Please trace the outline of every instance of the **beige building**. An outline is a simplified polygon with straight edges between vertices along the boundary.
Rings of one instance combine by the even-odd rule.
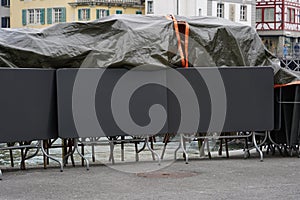
[[[15,0],[11,1],[10,10],[10,18],[11,28],[22,28],[26,27],[35,28],[41,28],[57,23],[66,22],[81,21],[83,22],[95,20],[109,15],[118,14],[145,14],[145,6],[143,0]]]

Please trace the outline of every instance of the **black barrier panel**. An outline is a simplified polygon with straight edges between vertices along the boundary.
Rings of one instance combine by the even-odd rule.
[[[189,81],[195,92],[198,98],[200,114],[199,128],[196,132],[223,132],[246,131],[258,131],[273,130],[274,125],[273,80],[273,71],[271,68],[251,67],[247,68],[233,67],[227,68],[199,68],[177,69],[177,71],[185,77]],[[173,116],[177,116],[179,113],[174,112],[172,98],[168,98],[169,112],[169,128],[176,127],[177,121],[173,122]],[[187,128],[181,132],[191,133],[191,130]],[[169,84],[174,76],[167,76]],[[176,79],[171,81],[176,84]]]
[[[206,68],[170,69],[143,71],[120,69],[61,69],[57,71],[58,101],[59,136],[63,138],[69,138],[103,136],[132,135],[136,136],[149,135],[156,133],[188,133],[214,131],[218,132],[239,131],[255,131],[272,130],[274,125],[273,115],[273,72],[271,68],[251,67],[247,68]]]
[[[284,87],[275,89],[275,100],[276,100],[275,104],[277,108],[280,112],[277,112],[276,129],[272,133],[272,138],[276,143],[289,145],[289,147],[294,146],[300,144],[300,130],[299,126],[300,118],[300,85],[291,85]]]
[[[55,70],[45,69],[12,69],[0,68],[0,89],[1,93],[0,104],[0,142],[9,142],[26,141],[48,139],[58,138],[57,123],[56,88],[55,79]]]
[[[145,128],[137,128],[133,124],[140,126],[147,126],[151,121],[152,117],[149,116],[149,109],[153,104],[161,105],[162,110],[156,108],[152,109],[154,115],[156,119],[162,117],[161,112],[165,113],[165,118],[167,118],[167,89],[161,85],[166,85],[166,74],[165,70],[146,71],[133,71],[132,69],[126,78],[125,74],[130,71],[126,69],[105,69],[57,69],[58,103],[59,136],[63,138],[91,137],[102,136],[139,135],[149,135],[153,133],[166,133],[168,129],[167,124],[167,120],[160,120],[164,123],[156,130],[151,127]],[[112,106],[117,110],[114,114]],[[130,88],[135,88],[135,90],[130,91]],[[129,112],[125,115],[127,109]]]

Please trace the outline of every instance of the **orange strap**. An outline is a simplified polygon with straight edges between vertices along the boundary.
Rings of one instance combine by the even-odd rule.
[[[189,42],[188,44],[189,36],[189,25],[186,21],[185,25],[185,29],[186,27],[185,32],[185,59],[186,57],[185,62],[185,68],[188,68],[188,46]]]
[[[174,24],[175,32],[178,42],[178,49],[181,59],[182,66],[185,66],[185,60],[181,45],[181,40],[179,30],[178,23],[175,17],[173,16],[172,16],[173,18],[172,19]]]
[[[285,84],[278,84],[274,85],[274,88],[285,87],[285,86],[294,85],[300,84],[300,81],[295,81]]]
[[[178,41],[178,49],[181,59],[181,63],[184,68],[188,68],[188,48],[189,30],[189,26],[187,22],[179,22],[185,25],[185,38],[184,42],[185,46],[185,55],[183,52],[181,44],[180,31],[179,33],[178,21],[176,19],[174,15],[170,15],[165,17],[168,19],[172,19],[174,24],[175,33]]]

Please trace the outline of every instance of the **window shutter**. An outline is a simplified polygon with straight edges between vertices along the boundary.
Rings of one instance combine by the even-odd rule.
[[[106,10],[106,16],[109,16],[110,15],[110,11],[108,10]]]
[[[116,14],[122,14],[122,10],[116,10]]]
[[[41,9],[41,21],[40,21],[43,26],[45,23],[45,9]]]
[[[64,6],[62,9],[61,7],[62,13],[61,23],[62,22],[66,22],[66,9]]]
[[[47,8],[47,22],[48,24],[52,24],[52,8]]]
[[[142,11],[136,11],[136,14],[142,14]]]
[[[6,4],[6,0],[1,0],[1,6],[5,6]]]
[[[82,20],[81,15],[81,9],[79,9],[78,12],[78,20]]]
[[[90,9],[87,9],[86,12],[87,16],[87,20],[90,20]]]
[[[24,9],[22,11],[22,24],[25,26],[27,23],[27,11],[28,10]]]
[[[96,19],[99,19],[100,17],[100,10],[98,8],[96,11]]]

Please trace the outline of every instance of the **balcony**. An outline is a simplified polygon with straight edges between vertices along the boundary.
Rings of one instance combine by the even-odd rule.
[[[77,0],[73,2],[71,2],[68,4],[74,7],[79,6],[94,6],[99,5],[111,7],[112,6],[130,7],[142,6],[142,2],[145,2],[141,0]]]

